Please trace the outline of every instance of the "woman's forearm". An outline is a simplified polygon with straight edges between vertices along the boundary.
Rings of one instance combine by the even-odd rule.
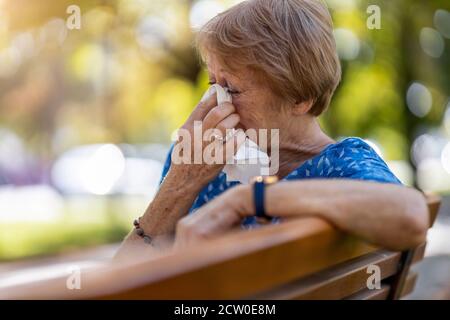
[[[176,224],[180,218],[187,214],[201,188],[198,184],[190,183],[180,183],[179,179],[169,171],[155,197],[140,220],[140,224],[143,230],[154,239],[154,245],[157,247],[164,247],[170,241],[175,229]],[[142,250],[149,253],[155,251],[154,247],[147,244],[132,230],[123,242],[116,255],[116,259],[132,255],[135,250],[139,254],[143,254]]]
[[[422,194],[416,190],[391,184],[384,184],[351,180],[310,180],[278,183],[267,188],[266,203],[268,214],[287,218],[301,216],[320,216],[345,231],[362,237],[376,244],[392,249],[400,250],[417,245],[425,240],[426,231],[428,227],[428,212],[425,200]]]

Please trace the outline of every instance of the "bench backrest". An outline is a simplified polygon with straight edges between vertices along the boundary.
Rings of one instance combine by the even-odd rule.
[[[67,277],[59,277],[38,282],[21,285],[0,293],[0,298],[77,299],[81,298],[100,299],[397,299],[412,291],[417,275],[409,272],[410,265],[422,259],[426,244],[405,252],[393,252],[378,248],[352,236],[342,233],[323,220],[316,218],[304,218],[247,232],[236,232],[177,253],[169,253],[161,257],[122,264],[116,264],[82,272],[82,290],[68,290],[66,286]],[[372,265],[377,265],[381,272],[381,289],[367,289],[368,269]],[[434,221],[441,201],[437,196],[427,196],[431,225]]]

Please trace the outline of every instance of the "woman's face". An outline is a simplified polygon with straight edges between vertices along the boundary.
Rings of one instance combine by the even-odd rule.
[[[229,89],[229,92],[232,96],[232,102],[236,110],[240,117],[239,127],[245,130],[250,129],[268,129],[279,128],[278,124],[281,116],[280,108],[274,105],[274,96],[268,87],[262,84],[251,70],[247,68],[232,73],[226,70],[224,66],[221,66],[213,56],[209,56],[207,60],[207,65],[210,84],[218,84]]]

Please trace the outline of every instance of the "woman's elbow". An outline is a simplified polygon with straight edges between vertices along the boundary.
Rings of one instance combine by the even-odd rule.
[[[429,215],[426,200],[422,193],[414,189],[409,189],[408,194],[406,198],[403,215],[403,231],[404,237],[399,249],[403,250],[415,247],[426,241],[426,237],[429,226]]]

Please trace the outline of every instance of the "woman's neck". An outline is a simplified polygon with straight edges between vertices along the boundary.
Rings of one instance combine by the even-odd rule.
[[[284,132],[280,131],[279,158],[279,168],[278,177],[283,178],[302,164],[318,154],[327,146],[335,142],[322,131],[316,119],[312,118],[299,129],[290,130],[288,129]]]

